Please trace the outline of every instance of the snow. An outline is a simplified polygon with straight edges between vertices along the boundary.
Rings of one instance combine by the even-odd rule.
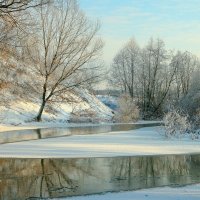
[[[79,92],[78,92],[82,98],[84,98],[85,101],[89,103],[90,107],[97,113],[101,113],[102,118],[107,119],[105,120],[109,120],[111,116],[112,117],[113,113],[112,115],[112,110],[108,107],[103,104],[105,103],[103,103],[94,95],[89,94],[87,90],[81,89],[83,90],[79,90]]]
[[[7,124],[11,124],[15,125],[22,124],[33,121],[37,115],[41,104],[41,99],[42,95],[40,90],[37,91],[37,95],[34,91],[28,89],[32,88],[30,84],[35,82],[36,76],[32,67],[28,61],[20,60],[15,56],[12,53],[6,52],[0,55],[1,76],[0,105],[0,123]],[[55,122],[62,122],[67,123],[73,121],[77,122],[81,121],[85,122],[91,122],[93,120],[96,122],[107,121],[111,121],[113,115],[112,110],[103,104],[96,96],[86,89],[82,88],[77,88],[72,91],[65,94],[70,99],[70,103],[65,102],[52,104],[52,102],[46,105],[42,117],[43,121],[48,122],[48,121]],[[83,113],[84,115],[83,117],[76,114]],[[37,81],[41,81],[39,77],[37,77]]]
[[[109,121],[113,118],[112,110],[106,106],[92,94],[90,94],[86,89],[82,89],[77,92],[80,96],[74,96],[75,99],[81,98],[75,103],[61,103],[58,105],[54,105],[54,107],[49,108],[47,107],[44,111],[42,118],[44,122],[63,123],[67,123],[71,120],[74,109],[78,113],[84,113],[84,120],[96,119],[97,122],[105,121]],[[39,108],[40,104],[38,100],[38,102],[33,102],[20,100],[16,100],[11,103],[5,106],[1,105],[0,108],[0,122],[3,124],[8,124],[17,125],[22,124],[33,121],[33,120],[37,115]],[[78,115],[74,115],[74,120],[75,118],[77,123],[82,117]],[[91,112],[94,115],[90,116]]]
[[[200,184],[196,185],[194,185],[178,188],[172,188],[168,187],[160,188],[147,189],[138,191],[134,191],[117,193],[108,193],[100,195],[83,196],[66,198],[66,200],[170,200],[199,200],[200,198]]]
[[[179,154],[200,153],[200,147],[199,149],[200,141],[198,140],[192,140],[187,137],[180,139],[169,139],[165,138],[162,134],[160,134],[163,130],[160,126],[159,130],[157,127],[149,127],[130,131],[114,132],[105,133],[101,134],[87,135],[76,135],[68,137],[51,138],[47,139],[14,143],[8,144],[4,144],[0,145],[0,157],[30,158],[69,158],[92,157],[103,157],[126,156],[148,155]]]
[[[117,97],[112,96],[108,95],[97,95],[97,98],[106,105],[110,108],[114,110],[118,109],[117,108]]]

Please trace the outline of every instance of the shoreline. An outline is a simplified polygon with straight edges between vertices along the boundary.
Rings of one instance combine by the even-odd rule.
[[[91,126],[91,127],[95,126],[112,125],[129,124],[138,125],[147,124],[162,123],[162,121],[137,121],[139,122],[127,123],[93,123],[72,123],[54,122],[36,122],[13,125],[15,124],[0,124],[0,133],[10,131],[27,130],[33,129],[48,128],[60,128],[77,127],[82,127]]]

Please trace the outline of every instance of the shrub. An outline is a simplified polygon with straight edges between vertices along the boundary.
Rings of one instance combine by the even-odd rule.
[[[118,122],[125,122],[123,123],[133,122],[139,119],[139,110],[134,100],[128,95],[123,95],[119,98],[118,103],[118,109],[115,115],[115,120]]]
[[[179,137],[185,134],[190,132],[191,128],[191,126],[188,120],[188,119],[187,115],[182,114],[181,112],[174,109],[174,110],[167,113],[164,117],[163,122],[164,120],[165,130],[165,136],[170,137],[178,136]]]
[[[199,139],[200,135],[200,109],[197,109],[194,115],[193,116],[192,118],[191,116],[191,135],[192,139]]]

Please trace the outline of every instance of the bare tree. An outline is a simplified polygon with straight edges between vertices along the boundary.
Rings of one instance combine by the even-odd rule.
[[[28,28],[30,31],[29,27],[32,26],[29,19],[30,17],[30,12],[32,12],[34,7],[35,8],[36,8],[40,6],[43,6],[50,2],[50,0],[0,0],[0,40],[1,46],[6,45],[4,44],[11,46],[15,46],[16,38],[18,39],[27,36]]]
[[[2,27],[2,23],[5,23],[5,26],[10,26],[6,28],[8,34],[8,30],[12,27],[18,27],[21,29],[22,29],[21,24],[21,19],[24,17],[20,17],[26,13],[22,11],[24,11],[31,10],[29,9],[34,8],[45,5],[48,3],[50,3],[50,0],[0,0],[0,23]],[[27,15],[26,16],[27,18]]]
[[[113,83],[117,83],[122,87],[124,92],[130,95],[134,99],[135,99],[140,108],[143,113],[144,118],[148,118],[151,116],[161,112],[162,107],[166,100],[176,72],[177,65],[171,62],[171,55],[165,48],[164,42],[159,39],[155,40],[151,39],[146,47],[141,50],[139,48],[133,40],[129,42],[127,46],[120,51],[114,59],[112,67],[112,76],[114,80]]]
[[[0,16],[2,16],[4,14],[12,13],[17,12],[31,8],[37,7],[45,4],[49,2],[49,0],[0,0]]]
[[[174,85],[176,89],[176,98],[179,99],[188,94],[192,84],[193,80],[193,76],[198,70],[199,63],[197,57],[188,52],[183,52],[178,51],[176,55],[173,58],[177,65],[177,69],[175,82]]]
[[[120,50],[118,54],[115,57],[113,61],[112,68],[112,79],[111,79],[114,85],[118,85],[121,89],[121,90],[129,93],[129,94],[132,98],[135,97],[136,93],[135,95],[136,88],[135,88],[137,76],[136,78],[137,69],[139,64],[140,49],[134,39],[131,39],[125,46],[122,50]]]
[[[39,20],[41,33],[39,30],[37,35],[30,40],[27,46],[28,55],[34,64],[33,70],[38,75],[38,82],[36,85],[41,93],[41,105],[36,120],[40,121],[44,109],[47,102],[58,101],[67,98],[66,92],[71,91],[76,87],[81,86],[87,83],[95,81],[95,79],[99,77],[99,74],[93,72],[99,69],[98,65],[92,65],[92,64],[98,56],[103,46],[102,41],[96,37],[96,35],[99,29],[99,24],[90,22],[84,14],[79,8],[76,1],[72,0],[68,0],[64,1],[58,1],[53,5],[49,5],[40,9],[40,18]]]

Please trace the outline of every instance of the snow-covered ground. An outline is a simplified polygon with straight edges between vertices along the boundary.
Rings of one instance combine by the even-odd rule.
[[[97,95],[97,98],[106,105],[110,108],[114,110],[116,110],[118,106],[117,105],[117,97],[106,95]]]
[[[174,188],[167,187],[161,188],[148,189],[144,190],[127,192],[115,193],[109,193],[101,195],[96,195],[86,196],[76,197],[66,198],[66,200],[199,200],[200,198],[200,184],[196,185],[193,185],[184,187]]]
[[[41,103],[42,92],[38,90],[35,94],[35,90],[31,90],[31,84],[34,84],[36,78],[38,83],[42,80],[35,74],[33,69],[29,62],[21,60],[12,53],[8,52],[0,54],[0,71],[1,75],[0,86],[0,123],[17,125],[25,123],[34,121],[38,113]],[[42,119],[46,122],[76,122],[93,122],[110,121],[113,116],[112,110],[99,100],[92,92],[80,87],[64,94],[62,94],[67,96],[68,100],[67,102],[53,103],[47,103],[43,112]]]
[[[196,153],[200,153],[200,140],[191,140],[190,138],[174,139],[168,139],[164,137],[161,133],[163,131],[162,128],[154,127],[150,127],[130,131],[114,132],[100,134],[88,135],[76,135],[68,137],[63,137],[21,142],[9,144],[4,144],[0,145],[0,157],[33,158],[68,158],[91,157],[103,157],[126,156],[149,155],[172,154],[181,154]]]
[[[77,101],[73,103],[61,103],[57,105],[51,106],[47,106],[44,111],[42,118],[44,122],[57,123],[61,123],[76,122],[74,123],[83,122],[97,122],[95,123],[102,122],[110,122],[113,116],[112,110],[105,105],[92,94],[90,94],[87,90],[83,89],[77,92],[78,96],[72,96]],[[22,125],[28,123],[33,122],[35,117],[36,117],[39,109],[40,103],[39,101],[32,102],[28,101],[18,100],[14,100],[16,101],[11,102],[7,105],[0,105],[0,123],[5,124],[18,125]]]

